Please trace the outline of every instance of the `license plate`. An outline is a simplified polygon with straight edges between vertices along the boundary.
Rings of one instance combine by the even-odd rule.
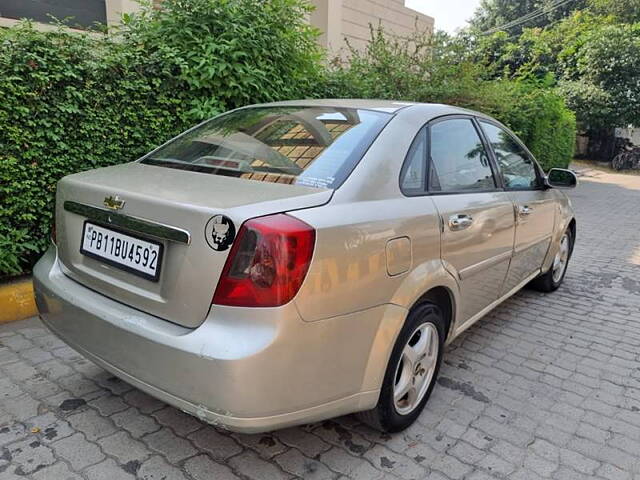
[[[159,278],[163,249],[163,244],[146,240],[85,221],[83,231],[80,251],[83,254],[139,276],[156,282]]]

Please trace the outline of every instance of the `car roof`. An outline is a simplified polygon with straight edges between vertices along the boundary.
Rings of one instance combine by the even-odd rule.
[[[252,106],[289,106],[312,107],[353,108],[371,110],[389,113],[396,113],[403,109],[419,109],[423,115],[435,117],[450,114],[469,114],[486,117],[486,115],[462,108],[448,105],[401,101],[368,99],[307,99],[303,100],[294,100],[268,103]]]

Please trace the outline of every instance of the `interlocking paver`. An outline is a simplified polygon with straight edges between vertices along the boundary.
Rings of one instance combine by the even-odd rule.
[[[135,480],[135,476],[121,468],[113,459],[108,459],[87,469],[85,473],[86,477],[90,480]]]
[[[44,443],[50,443],[69,436],[75,433],[75,432],[71,425],[66,421],[59,418],[52,412],[49,412],[32,418],[24,423],[30,432],[35,432],[35,434],[40,441]]]
[[[377,468],[384,472],[389,473],[404,479],[408,479],[424,478],[428,472],[425,468],[415,461],[405,456],[397,454],[391,450],[382,445],[377,445],[365,453],[365,457]]]
[[[175,435],[172,431],[167,428],[163,428],[160,430],[143,437],[142,441],[152,449],[163,455],[172,463],[177,463],[184,459],[195,455],[197,451],[190,442]]]
[[[319,458],[322,463],[326,465],[332,470],[355,480],[373,480],[384,477],[384,473],[380,470],[375,468],[368,460],[353,456],[347,453],[343,450],[337,447],[333,447],[328,451],[322,454]]]
[[[15,397],[4,400],[2,407],[5,412],[11,415],[15,418],[29,418],[38,414],[38,408],[40,403],[29,395],[25,393]]]
[[[14,443],[2,448],[2,458],[10,463],[8,470],[19,476],[27,476],[55,463],[56,459],[51,448],[43,444],[38,439],[24,439],[24,440]]]
[[[289,447],[288,447],[278,440],[274,434],[246,435],[234,433],[230,435],[239,443],[257,452],[262,457],[268,459],[286,451]]]
[[[38,471],[38,472],[31,475],[34,480],[50,480],[54,479],[59,480],[82,480],[82,477],[70,470],[68,465],[60,461],[59,462],[51,466]]]
[[[162,408],[167,405],[165,403],[139,390],[132,390],[124,395],[123,399],[130,405],[137,408],[141,412],[145,414],[151,413]]]
[[[116,425],[128,431],[133,437],[138,438],[146,434],[159,430],[160,426],[154,419],[149,416],[141,414],[134,408],[130,408],[126,410],[115,414],[110,417]]]
[[[214,462],[206,455],[199,455],[186,461],[184,466],[186,473],[187,473],[196,480],[208,480],[212,479],[219,480],[240,480],[240,477],[234,474],[229,467]]]
[[[123,401],[121,397],[116,395],[107,394],[96,398],[90,401],[89,404],[97,409],[101,415],[108,416],[125,410],[130,407]]]
[[[172,407],[167,407],[153,413],[152,416],[162,425],[171,428],[176,435],[181,436],[185,436],[203,427],[204,424],[196,418]]]
[[[83,433],[88,440],[93,441],[97,439],[111,434],[116,431],[116,427],[111,421],[106,419],[94,410],[87,409],[81,412],[76,413],[67,417],[67,421],[77,430]]]
[[[252,480],[275,480],[288,479],[292,477],[290,474],[287,474],[278,467],[276,463],[266,461],[258,457],[255,453],[249,452],[245,452],[241,454],[231,458],[228,464],[242,475]]]
[[[78,471],[88,466],[99,462],[104,459],[105,455],[101,451],[97,445],[88,441],[81,433],[77,433],[72,436],[59,440],[51,444],[55,452],[62,458],[69,462],[74,469]]]
[[[194,444],[198,448],[202,451],[208,453],[212,459],[219,462],[223,462],[227,459],[242,452],[243,448],[231,437],[221,433],[213,427],[208,426],[192,434],[188,437]]]
[[[136,463],[141,464],[152,453],[143,442],[133,439],[125,431],[121,431],[101,439],[97,442],[105,453],[116,458],[121,465],[128,464],[133,465]]]
[[[305,456],[299,450],[292,449],[274,458],[274,460],[283,470],[301,478],[312,480],[327,480],[334,479],[339,475],[334,472],[331,472],[323,463]]]
[[[235,434],[216,429],[132,387],[75,353],[34,319],[0,326],[0,480],[31,478],[35,480],[97,480],[101,479],[180,480],[302,478],[334,478],[353,480],[413,478],[436,480],[501,480],[640,479],[640,253],[640,231],[626,216],[640,208],[640,177],[591,172],[579,188],[570,193],[578,216],[578,242],[564,286],[548,296],[527,289],[508,300],[457,339],[447,350],[438,383],[427,406],[415,425],[400,434],[384,435],[362,424],[354,416],[258,435]]]
[[[330,445],[317,436],[310,433],[301,428],[289,428],[278,432],[277,433],[278,438],[286,445],[297,448],[308,456],[314,457],[329,449]]]
[[[145,461],[137,470],[137,475],[140,480],[187,480],[187,478],[180,469],[167,463],[161,456],[154,456]]]

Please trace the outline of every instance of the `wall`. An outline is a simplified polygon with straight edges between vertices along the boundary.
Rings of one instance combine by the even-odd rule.
[[[369,24],[377,27],[380,23],[386,32],[402,36],[410,34],[416,30],[433,32],[434,19],[404,6],[404,0],[309,0],[315,7],[315,11],[310,14],[310,23],[318,28],[322,33],[319,42],[333,54],[338,55],[346,48],[346,42],[358,49],[364,49],[370,38]],[[64,10],[69,15],[73,15],[73,6],[83,6],[84,2],[95,5],[103,3],[106,11],[99,14],[100,20],[106,18],[107,25],[118,25],[122,14],[135,11],[141,7],[135,0],[60,0],[52,9]],[[0,0],[0,7],[4,4],[13,6],[6,11],[38,11],[37,24],[42,29],[53,28],[40,11],[46,3],[36,0]],[[4,10],[0,8],[0,26],[10,26],[19,21],[12,15],[2,16]],[[83,14],[81,8],[76,14],[79,19]],[[162,0],[153,0],[153,4],[159,4]],[[33,4],[33,8],[29,9],[29,4]],[[91,13],[95,16],[95,7]],[[35,14],[27,15],[33,18]]]
[[[640,128],[631,127],[629,128],[616,128],[615,132],[615,136],[619,138],[625,138],[630,140],[635,146],[640,146]]]
[[[434,19],[404,6],[404,0],[311,0],[317,10],[311,14],[310,22],[323,32],[319,42],[332,53],[337,55],[346,45],[346,41],[357,49],[364,49],[370,37],[370,25],[377,27],[380,23],[386,31],[396,35],[405,36],[417,30],[432,32],[434,27]]]

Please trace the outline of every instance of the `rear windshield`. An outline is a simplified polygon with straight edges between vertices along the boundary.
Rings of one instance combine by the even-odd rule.
[[[337,188],[348,176],[390,118],[390,114],[362,109],[318,107],[252,107],[228,113],[214,118],[178,137],[143,159],[143,163],[190,170],[267,182],[301,185],[322,188]]]

